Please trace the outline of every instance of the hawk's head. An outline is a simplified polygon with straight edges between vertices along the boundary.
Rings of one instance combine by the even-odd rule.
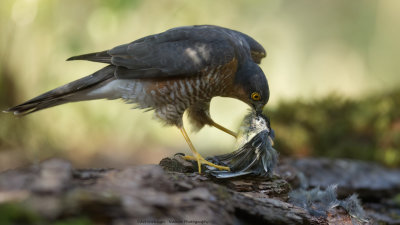
[[[263,72],[259,66],[255,63],[251,61],[245,63],[240,67],[239,67],[235,77],[234,88],[234,96],[239,99],[251,106],[256,112],[261,112],[263,108],[267,103],[269,99],[269,88],[267,80]]]

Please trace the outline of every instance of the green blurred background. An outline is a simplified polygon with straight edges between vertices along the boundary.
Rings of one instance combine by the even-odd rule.
[[[378,161],[389,166],[400,166],[400,62],[400,1],[350,1],[346,0],[328,1],[255,0],[251,1],[213,0],[190,1],[180,0],[153,1],[135,0],[114,0],[110,1],[92,0],[1,0],[0,5],[0,108],[4,109],[29,99],[43,92],[91,73],[104,65],[87,62],[65,62],[66,58],[75,55],[104,50],[177,26],[200,24],[214,24],[239,30],[252,36],[266,48],[268,55],[261,65],[270,82],[271,96],[266,112],[271,116],[272,124],[276,131],[276,147],[281,155],[347,157]],[[152,118],[152,114],[135,110],[119,101],[100,100],[64,105],[20,118],[4,113],[0,114],[0,171],[55,156],[68,158],[81,167],[120,167],[133,164],[156,163],[164,157],[179,152],[189,153],[187,145],[176,128],[164,127]],[[204,156],[234,150],[235,140],[214,128],[206,128],[196,134],[190,134],[195,145]],[[246,105],[236,100],[216,97],[212,102],[211,113],[215,120],[229,128],[236,129],[247,110]]]

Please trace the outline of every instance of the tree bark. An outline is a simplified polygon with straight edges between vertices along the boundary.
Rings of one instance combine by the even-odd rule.
[[[328,161],[324,159],[294,160],[283,160],[277,174],[271,178],[243,177],[232,179],[217,179],[207,175],[192,172],[197,167],[177,157],[163,159],[159,165],[146,165],[130,167],[123,169],[74,169],[69,162],[61,159],[51,159],[27,168],[6,171],[0,174],[0,216],[0,223],[16,224],[15,215],[25,224],[50,224],[57,220],[85,224],[222,224],[351,224],[355,222],[347,212],[340,207],[333,209],[324,217],[313,216],[306,209],[288,203],[288,194],[291,189],[301,185],[301,172],[313,186],[318,184],[314,177],[321,179],[319,185],[329,184],[323,177],[339,183],[339,189],[344,188],[347,192],[340,192],[344,195],[359,190],[355,184],[346,186],[347,182],[341,182],[347,176],[333,177],[341,161],[336,160]],[[400,209],[399,205],[394,204],[384,212],[377,210],[382,202],[374,202],[375,208],[371,207],[372,202],[363,202],[367,209],[367,214],[372,219],[368,222],[356,221],[361,224],[377,222],[392,224],[400,222],[390,215]],[[385,181],[374,181],[385,184],[385,197],[391,196],[399,189],[400,178],[389,169],[370,167],[382,174],[392,174],[388,177],[381,176]],[[368,195],[361,195],[369,198],[377,190],[383,190],[372,184],[373,189]],[[345,161],[355,167],[361,162],[353,161]],[[387,186],[389,177],[392,183]],[[319,173],[325,175],[320,177]]]

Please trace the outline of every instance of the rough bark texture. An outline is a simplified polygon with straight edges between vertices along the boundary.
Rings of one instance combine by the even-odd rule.
[[[250,177],[220,180],[193,172],[192,164],[182,160],[178,157],[162,159],[160,165],[147,165],[131,167],[122,170],[112,169],[74,169],[68,161],[57,159],[51,159],[27,168],[6,171],[0,174],[0,224],[52,224],[57,221],[66,224],[250,224],[370,224],[379,222],[383,224],[400,224],[400,205],[393,198],[400,190],[400,171],[388,170],[373,164],[347,160],[307,159],[283,159],[277,175],[270,179]],[[324,187],[336,182],[341,197],[362,190],[360,194],[370,222],[363,222],[353,219],[340,207],[330,210],[326,217],[314,217],[305,209],[288,203],[288,194],[291,189],[303,185],[306,181],[312,186]]]

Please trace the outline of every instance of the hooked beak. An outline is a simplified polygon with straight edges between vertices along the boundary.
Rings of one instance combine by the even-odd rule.
[[[260,107],[259,105],[254,105],[253,103],[252,107],[255,112],[257,116],[261,115],[263,110],[263,106]]]

